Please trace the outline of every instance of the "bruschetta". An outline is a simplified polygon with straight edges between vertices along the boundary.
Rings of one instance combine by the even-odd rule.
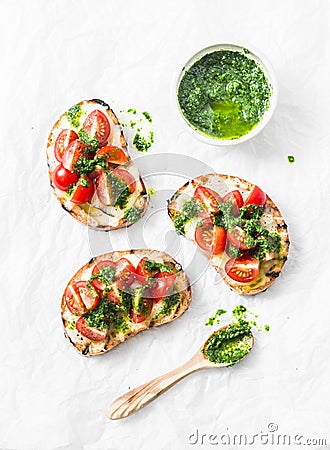
[[[191,292],[189,282],[180,264],[164,252],[153,250],[128,250],[107,253],[92,259],[73,276],[65,289],[61,302],[61,314],[66,336],[79,353],[86,356],[103,354],[127,339],[146,329],[164,324],[174,320],[183,314],[189,306],[191,298]]]
[[[85,100],[71,107],[57,120],[50,133],[47,146],[47,154],[50,182],[56,196],[65,210],[81,223],[94,229],[107,231],[124,227],[136,222],[145,212],[148,204],[148,196],[142,179],[137,168],[128,154],[126,141],[117,117],[108,104],[100,100]]]
[[[257,186],[238,177],[218,174],[206,174],[193,179],[177,190],[168,203],[168,213],[173,222],[176,231],[194,242],[209,258],[211,263],[222,276],[226,284],[241,295],[255,295],[267,289],[279,275],[287,259],[290,243],[286,224],[280,211],[273,201]]]

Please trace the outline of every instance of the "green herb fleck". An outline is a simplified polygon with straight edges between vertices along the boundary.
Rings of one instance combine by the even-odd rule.
[[[84,187],[90,187],[90,180],[89,182],[85,176],[81,176],[80,180],[80,184]]]
[[[291,164],[295,162],[295,157],[292,155],[290,155],[286,158],[288,158],[288,162]]]
[[[171,271],[171,270],[168,264],[164,263],[161,263],[154,260],[144,260],[143,263],[143,265],[146,271],[152,274],[153,273],[164,272]]]
[[[76,185],[75,183],[71,184],[70,184],[67,189],[66,191],[69,196],[71,196],[73,193],[75,189]]]
[[[152,119],[150,114],[146,111],[142,112],[142,113],[144,116],[148,121],[148,122],[152,123]]]
[[[218,325],[220,323],[220,319],[218,319],[220,316],[226,313],[227,313],[227,311],[223,309],[218,309],[214,315],[215,316],[210,317],[208,320],[205,324],[207,326],[212,326],[214,323],[215,321]]]
[[[156,194],[154,188],[149,188],[147,192],[150,197],[155,197]]]
[[[265,327],[264,328],[266,332],[269,332],[270,328],[271,327],[267,324],[263,326]]]

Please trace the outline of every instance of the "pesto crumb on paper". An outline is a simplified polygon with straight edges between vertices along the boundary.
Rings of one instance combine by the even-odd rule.
[[[267,324],[261,325],[258,322],[259,316],[253,312],[249,310],[243,305],[239,304],[231,312],[231,319],[230,324],[235,324],[246,325],[251,328],[255,328],[258,332],[264,331],[269,332],[271,326]],[[214,315],[209,318],[205,324],[207,326],[213,326],[215,323],[218,324],[220,323],[220,316],[221,316],[227,313],[227,311],[223,309],[218,309]]]
[[[154,143],[154,138],[153,121],[151,116],[149,112],[147,111],[138,112],[135,108],[130,108],[125,111],[121,109],[120,113],[123,115],[120,119],[121,125],[127,128],[130,133],[131,131],[131,140],[133,145],[137,151],[142,152],[147,152]]]
[[[288,157],[287,158],[289,163],[292,164],[295,162],[295,157],[292,155],[288,155]]]

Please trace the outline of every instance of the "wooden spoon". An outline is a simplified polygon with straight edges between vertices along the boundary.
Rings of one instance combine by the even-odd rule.
[[[182,365],[134,389],[129,391],[118,398],[109,406],[108,417],[114,420],[124,418],[140,410],[186,376],[201,369],[225,367],[235,364],[243,359],[246,355],[240,360],[233,363],[214,363],[208,360],[204,354],[203,350],[211,336],[219,331],[228,327],[228,325],[211,334],[208,339],[191,359]],[[250,351],[254,344],[254,338],[251,332],[250,339]]]

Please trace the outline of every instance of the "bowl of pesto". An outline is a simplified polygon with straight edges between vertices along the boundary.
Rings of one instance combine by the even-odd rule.
[[[176,98],[181,115],[195,137],[209,144],[222,146],[240,143],[250,139],[261,131],[269,121],[274,111],[277,100],[277,86],[273,70],[265,58],[241,46],[230,44],[220,44],[205,48],[196,54],[186,63],[179,76],[176,88]]]

